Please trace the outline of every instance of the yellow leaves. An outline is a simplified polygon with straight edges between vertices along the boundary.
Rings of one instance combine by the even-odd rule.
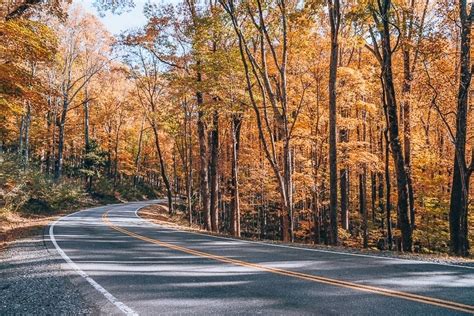
[[[337,119],[338,125],[340,129],[345,129],[349,131],[351,131],[357,129],[361,124],[361,120],[358,118],[346,117],[342,116],[338,116]]]
[[[379,108],[378,105],[374,104],[375,103],[366,102],[362,100],[357,100],[355,103],[355,107],[359,110],[363,110],[371,114],[376,114]]]
[[[0,113],[3,114],[8,113],[13,114],[17,114],[21,113],[22,109],[22,105],[19,103],[14,99],[10,99],[10,100],[0,95]]]
[[[2,29],[0,36],[0,56],[1,60],[11,62],[16,61],[27,60],[37,62],[44,62],[51,61],[56,51],[57,41],[55,34],[48,26],[40,22],[23,19],[14,19],[0,22],[0,29]]]
[[[25,102],[29,102],[34,105],[40,103],[43,90],[42,81],[37,76],[35,72],[37,65],[49,64],[54,60],[54,56],[56,52],[57,40],[53,31],[43,23],[19,18],[0,22],[0,116],[9,117],[14,117],[23,112]]]
[[[366,80],[363,76],[362,72],[358,69],[350,67],[338,67],[338,84],[341,88],[345,88],[348,90],[354,90],[354,88],[359,88],[353,92],[363,94],[367,88],[365,85]]]
[[[338,143],[339,149],[338,147],[340,162],[343,166],[355,168],[357,170],[362,170],[363,167],[367,167],[368,170],[377,171],[382,171],[384,166],[380,153],[371,152],[369,142],[359,141],[353,141],[345,143]]]

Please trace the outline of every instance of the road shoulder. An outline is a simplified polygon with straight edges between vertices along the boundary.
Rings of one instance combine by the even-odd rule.
[[[71,271],[65,268],[62,260],[56,252],[51,250],[41,232],[34,236],[18,240],[12,243],[0,253],[0,268],[2,275],[0,282],[0,315],[37,314],[79,314],[98,315],[102,310],[100,301],[91,298],[91,294],[87,294],[88,290],[79,278],[74,275]]]

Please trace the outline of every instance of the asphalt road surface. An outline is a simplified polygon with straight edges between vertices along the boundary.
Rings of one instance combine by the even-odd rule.
[[[101,312],[109,314],[178,314],[215,315],[233,314],[298,315],[314,314],[321,315],[451,315],[474,314],[474,268],[414,261],[265,244],[180,231],[156,225],[138,217],[136,211],[151,202],[138,202],[90,209],[62,218],[49,228],[50,241],[48,247],[57,250],[64,260],[63,268],[72,270],[81,276],[82,284],[77,284],[93,298],[102,301]]]

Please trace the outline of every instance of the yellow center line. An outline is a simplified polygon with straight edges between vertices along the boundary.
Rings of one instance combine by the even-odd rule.
[[[458,311],[474,314],[474,306],[415,294],[376,287],[334,279],[308,274],[266,266],[230,258],[187,248],[137,234],[126,229],[115,225],[109,220],[108,216],[109,210],[103,214],[102,219],[108,226],[115,230],[132,237],[161,246],[167,248],[193,255],[235,265],[251,268],[267,272],[325,284],[366,292],[402,299],[413,301],[445,308]]]

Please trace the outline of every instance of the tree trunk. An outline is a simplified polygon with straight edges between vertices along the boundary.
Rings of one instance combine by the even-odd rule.
[[[209,196],[208,173],[207,143],[206,136],[206,131],[202,109],[198,113],[198,118],[197,125],[199,141],[200,163],[200,186],[202,206],[202,210],[204,217],[204,225],[207,230],[211,230],[211,222],[210,209]],[[198,104],[202,104],[202,93],[198,92],[197,94]]]
[[[54,113],[53,111],[51,119],[52,123],[51,144],[51,154],[50,161],[51,172],[54,176],[55,161],[56,157],[56,153],[57,133],[58,121],[56,108],[54,108]]]
[[[343,168],[340,172],[340,180],[341,202],[341,220],[342,228],[345,230],[349,230],[349,210],[348,205],[349,201],[348,188],[349,190],[348,184],[348,180],[349,172],[348,168]]]
[[[411,164],[411,106],[409,98],[411,91],[411,86],[412,76],[410,68],[410,58],[409,51],[405,50],[403,51],[404,81],[402,89],[403,99],[402,110],[404,137],[403,146],[404,144],[404,154],[407,177],[408,198],[410,214],[410,222],[412,231],[415,227],[415,217],[414,194],[412,182],[411,169],[412,169]]]
[[[340,192],[341,196],[340,200],[341,206],[341,225],[344,230],[349,230],[349,176],[349,168],[344,165],[340,171]],[[339,135],[341,143],[347,143],[349,140],[349,133],[348,129],[344,127],[340,129]],[[347,152],[344,146],[342,149],[342,157],[344,163],[347,159]],[[345,118],[348,117],[348,109],[341,109],[341,116]]]
[[[192,134],[189,128],[191,114],[187,106],[187,102],[188,101],[184,100],[184,140],[183,167],[185,175],[186,194],[187,204],[188,217],[189,225],[191,226],[193,222],[193,216],[192,193],[192,174],[193,170],[192,163]]]
[[[294,230],[293,201],[292,160],[292,156],[290,146],[290,141],[288,135],[285,138],[285,144],[283,149],[284,171],[284,188],[285,192],[286,200],[283,201],[284,205],[284,210],[282,214],[282,228],[283,232],[282,237],[283,241],[289,241],[294,242]]]
[[[409,218],[408,191],[408,177],[405,167],[405,163],[399,137],[399,130],[396,99],[392,70],[392,50],[390,40],[390,35],[389,12],[391,8],[391,0],[383,0],[380,6],[380,11],[382,27],[381,33],[382,43],[382,71],[384,94],[384,105],[386,109],[385,113],[387,117],[390,143],[393,158],[395,166],[398,196],[397,204],[398,212],[400,219],[400,227],[402,234],[402,250],[412,252],[412,231]]]
[[[336,117],[336,84],[337,76],[338,54],[338,38],[340,18],[339,0],[328,0],[328,7],[331,30],[331,47],[329,71],[329,82],[328,86],[329,94],[329,158],[330,180],[330,202],[329,206],[330,218],[330,225],[329,240],[330,244],[335,245],[338,243],[338,232],[337,213],[338,209],[337,182],[337,149],[336,130],[337,126]]]
[[[421,16],[416,16],[416,1],[410,1],[408,8],[402,11],[401,43],[403,59],[403,69],[404,79],[402,87],[402,105],[401,109],[403,121],[404,139],[404,156],[407,173],[408,195],[409,200],[410,220],[412,231],[416,226],[416,213],[413,184],[411,158],[411,103],[410,98],[413,76],[419,55],[420,43],[424,30],[426,13],[428,8],[429,0],[425,0],[425,4],[421,12]],[[417,39],[413,38],[416,33]],[[413,59],[412,55],[413,50]]]
[[[89,152],[90,148],[90,144],[89,127],[90,123],[89,114],[89,108],[88,91],[86,86],[85,91],[85,95],[84,97],[85,99],[83,103],[84,117],[84,135],[85,151],[86,155]]]
[[[321,212],[319,202],[319,198],[318,194],[315,190],[313,193],[313,208],[312,212],[314,219],[313,229],[314,239],[314,243],[316,244],[320,244],[321,242],[321,226],[322,222],[321,217]]]
[[[292,197],[291,150],[290,144],[291,138],[290,125],[288,119],[287,85],[286,72],[288,48],[287,41],[287,24],[286,1],[280,2],[281,34],[281,64],[273,58],[273,64],[278,70],[279,78],[275,82],[270,80],[268,72],[266,46],[270,47],[274,52],[274,43],[268,34],[265,24],[265,15],[262,6],[258,6],[260,24],[257,28],[260,35],[258,49],[263,58],[259,66],[243,34],[242,29],[237,19],[234,6],[224,1],[219,1],[229,15],[238,38],[240,54],[245,73],[248,94],[256,117],[259,136],[265,155],[275,175],[280,195],[280,209],[279,213],[281,228],[281,236],[283,241],[289,241],[292,234],[289,220],[292,216]],[[259,89],[261,94],[270,104],[273,112],[272,123],[267,112],[268,107],[264,106],[262,120],[261,107],[254,94],[254,89]],[[275,150],[277,141],[283,142],[283,151]],[[251,75],[255,76],[261,84],[255,86],[252,82]],[[261,66],[261,72],[254,71]],[[272,87],[275,83],[277,93]],[[281,167],[280,162],[283,166],[283,172]]]
[[[474,156],[470,167],[467,166],[465,151],[466,149],[467,124],[469,93],[472,75],[471,70],[471,58],[470,54],[471,44],[471,28],[474,11],[473,7],[468,11],[466,0],[459,0],[461,33],[460,52],[460,80],[457,101],[456,128],[454,164],[449,218],[450,228],[450,249],[453,254],[464,256],[469,256],[468,221],[469,185],[469,179],[474,167]]]
[[[366,167],[362,167],[364,168],[359,176],[359,209],[363,219],[362,223],[363,239],[363,247],[368,249],[368,223],[367,200],[367,183],[366,179],[367,177],[367,172]]]
[[[23,114],[20,119],[19,133],[18,144],[18,149],[17,153],[20,158],[23,156],[23,146],[24,148],[23,138],[25,126],[25,117]]]
[[[26,112],[24,119],[24,143],[22,161],[23,159],[23,166],[25,170],[28,168],[29,158],[30,142],[30,138],[31,116],[31,105],[30,101],[27,101]]]
[[[218,166],[219,144],[219,119],[218,112],[214,110],[213,117],[213,127],[210,133],[209,142],[210,140],[210,159],[209,170],[210,202],[211,229],[214,233],[219,231],[218,192]]]
[[[389,250],[392,250],[393,246],[392,226],[391,213],[391,190],[390,173],[389,164],[390,160],[388,128],[386,128],[384,132],[385,144],[385,177],[386,195],[385,208],[386,212],[387,230],[387,241]]]
[[[239,156],[240,140],[240,136],[242,121],[242,114],[233,114],[232,119],[232,161],[231,190],[231,232],[233,236],[240,237],[241,234],[240,229],[240,208],[239,185],[239,181],[238,177],[239,171]]]
[[[138,179],[140,168],[140,160],[142,148],[143,138],[144,128],[145,120],[145,116],[143,116],[141,124],[138,142],[138,145],[137,154],[135,158],[135,170],[134,181],[134,185],[135,187],[138,183]]]
[[[90,151],[91,149],[90,144],[89,125],[90,127],[89,110],[88,92],[87,87],[85,87],[84,96],[83,108],[84,114],[84,151],[86,156]],[[92,177],[91,175],[87,175],[85,181],[86,179],[86,184],[89,192],[92,190]]]
[[[378,184],[377,184],[378,204],[377,209],[378,209],[380,221],[380,226],[379,226],[382,231],[384,230],[384,219],[385,221],[382,211],[383,213],[384,207],[384,190],[383,173],[377,173],[377,178]]]
[[[52,123],[53,117],[52,113],[49,109],[51,108],[51,97],[48,97],[48,111],[46,115],[46,128],[45,141],[44,141],[46,148],[46,150],[44,162],[45,167],[44,168],[45,173],[48,174],[50,173],[51,161],[51,148],[50,137],[52,133],[51,129],[53,124]]]
[[[116,135],[115,135],[114,154],[114,165],[113,182],[114,188],[115,188],[117,184],[118,172],[118,164],[119,160],[118,158],[119,140],[121,124],[123,124],[120,122],[117,127]]]
[[[168,206],[169,210],[169,214],[172,214],[174,212],[173,203],[173,196],[170,183],[167,175],[164,160],[162,154],[159,138],[158,131],[155,122],[152,122],[152,127],[154,134],[155,141],[155,145],[157,150],[160,166],[161,177],[162,177],[167,192]]]
[[[376,208],[377,188],[377,182],[376,174],[375,172],[371,172],[371,206],[372,218],[372,222],[375,226],[377,220],[376,217]]]
[[[65,129],[65,125],[67,116],[67,112],[69,105],[68,101],[68,97],[66,94],[63,98],[63,108],[61,113],[60,122],[59,120],[58,142],[57,159],[55,165],[55,179],[58,180],[61,178],[63,169],[63,157],[64,145]]]

